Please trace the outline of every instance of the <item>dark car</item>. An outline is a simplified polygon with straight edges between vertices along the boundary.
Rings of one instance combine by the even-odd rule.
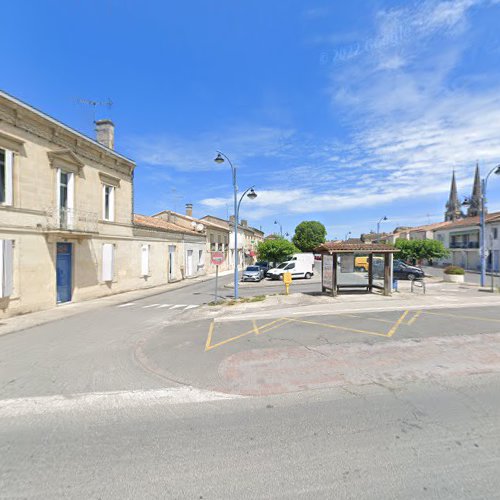
[[[425,275],[423,270],[421,268],[409,265],[399,260],[395,260],[393,264],[393,278],[397,280],[408,280],[423,279]]]
[[[271,269],[270,263],[266,261],[259,261],[254,264],[254,265],[259,267],[261,268],[263,272],[263,276],[267,276],[266,275],[270,268]]]

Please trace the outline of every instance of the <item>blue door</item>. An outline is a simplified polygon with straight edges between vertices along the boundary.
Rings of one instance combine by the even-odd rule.
[[[57,291],[57,302],[62,303],[71,301],[72,293],[72,243],[57,243],[56,273]]]

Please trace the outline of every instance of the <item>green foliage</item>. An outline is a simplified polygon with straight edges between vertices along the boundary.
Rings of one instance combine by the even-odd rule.
[[[278,237],[279,238],[266,240],[259,243],[257,247],[258,260],[269,261],[275,263],[285,261],[288,256],[298,252],[298,249],[290,242],[284,238]]]
[[[292,239],[292,241],[301,252],[312,252],[316,247],[325,242],[326,238],[326,229],[324,225],[317,221],[302,221],[295,229],[295,233]]]
[[[443,272],[446,274],[451,275],[465,275],[465,273],[464,269],[458,266],[450,265],[445,268]]]
[[[445,257],[449,254],[448,250],[444,247],[443,243],[437,240],[413,240],[397,239],[395,245],[400,250],[396,256],[399,259],[407,261],[418,261],[422,259],[430,260]]]

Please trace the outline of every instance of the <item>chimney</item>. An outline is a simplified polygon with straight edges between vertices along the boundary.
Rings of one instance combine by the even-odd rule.
[[[248,227],[248,221],[243,219],[240,221],[240,225],[243,227]]]
[[[98,143],[110,149],[114,149],[114,124],[111,120],[103,119],[95,122],[96,128],[96,139]]]
[[[187,203],[186,206],[186,215],[190,217],[192,217],[193,213],[193,205],[191,203]]]

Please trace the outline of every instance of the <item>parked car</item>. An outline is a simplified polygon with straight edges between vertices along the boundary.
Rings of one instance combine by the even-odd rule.
[[[264,275],[264,273],[261,267],[254,265],[253,266],[249,266],[243,271],[241,280],[244,281],[252,281],[259,282],[263,279]]]
[[[399,260],[395,260],[393,264],[393,278],[397,280],[408,280],[423,279],[425,275],[424,271],[418,267],[409,265]]]
[[[270,264],[269,262],[265,261],[259,261],[255,263],[255,267],[256,266],[260,267],[263,271],[263,275],[264,277],[266,276],[268,271],[271,269]]]

